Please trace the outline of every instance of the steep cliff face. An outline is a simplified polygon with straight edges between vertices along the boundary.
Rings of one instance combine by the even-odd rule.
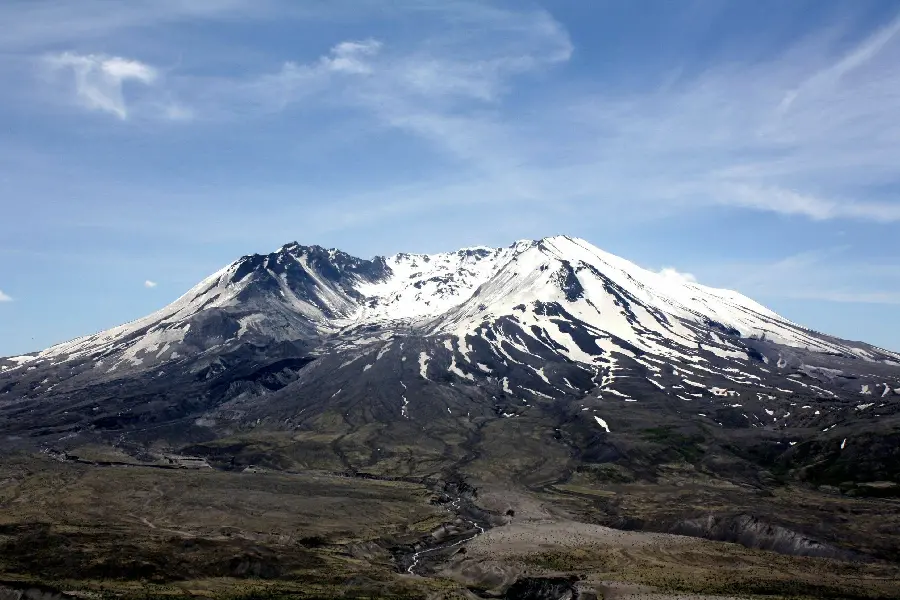
[[[684,520],[671,527],[670,533],[741,544],[746,547],[777,552],[790,555],[832,558],[849,560],[856,557],[852,552],[823,543],[788,528],[772,524],[750,515],[725,516],[721,515],[709,515],[700,518]]]

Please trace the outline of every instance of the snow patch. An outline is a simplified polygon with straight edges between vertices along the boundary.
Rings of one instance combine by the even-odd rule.
[[[647,381],[648,381],[661,390],[665,390],[667,388],[661,384],[652,379],[646,377]]]
[[[420,376],[424,379],[428,380],[427,373],[427,367],[430,357],[424,352],[420,352],[419,356],[419,360]]]
[[[608,433],[610,433],[610,429],[606,421],[600,417],[595,415],[594,418],[597,423]]]
[[[739,395],[736,391],[717,387],[713,387],[709,389],[714,395],[722,397],[731,396],[737,396]]]
[[[385,353],[389,350],[392,344],[389,342],[384,345],[383,345],[376,356],[376,361],[380,360]]]

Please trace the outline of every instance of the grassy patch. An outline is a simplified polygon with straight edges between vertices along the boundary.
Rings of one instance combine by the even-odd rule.
[[[683,433],[670,426],[661,426],[642,430],[640,435],[643,439],[663,446],[674,451],[686,461],[693,464],[701,460],[705,452],[704,444],[706,440],[705,436],[696,433],[688,434]]]

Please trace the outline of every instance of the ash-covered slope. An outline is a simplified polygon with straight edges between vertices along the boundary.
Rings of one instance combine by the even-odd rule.
[[[505,419],[542,415],[555,423],[566,418],[600,436],[627,424],[617,415],[648,410],[704,421],[713,427],[841,434],[841,423],[885,423],[896,415],[900,401],[900,356],[868,345],[837,339],[797,326],[741,294],[670,279],[604,252],[582,240],[561,236],[499,248],[473,248],[437,255],[404,254],[365,261],[335,250],[289,244],[270,254],[246,256],[208,278],[171,305],[143,319],[34,354],[0,361],[0,430],[17,439],[77,439],[112,432],[123,437],[165,435],[177,439],[203,439],[252,428],[352,431],[374,422],[405,430],[413,438],[432,426],[469,431],[473,419]]]

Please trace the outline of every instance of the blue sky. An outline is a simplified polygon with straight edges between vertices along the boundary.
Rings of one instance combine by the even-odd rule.
[[[0,10],[0,197],[0,356],[25,352],[131,320],[165,305],[205,276],[244,254],[270,251],[291,240],[340,248],[357,255],[444,251],[475,244],[498,245],[561,233],[577,235],[650,269],[674,268],[708,285],[733,288],[812,328],[900,351],[900,67],[900,8],[894,0],[692,1],[561,0],[554,2],[186,0],[4,0]]]

